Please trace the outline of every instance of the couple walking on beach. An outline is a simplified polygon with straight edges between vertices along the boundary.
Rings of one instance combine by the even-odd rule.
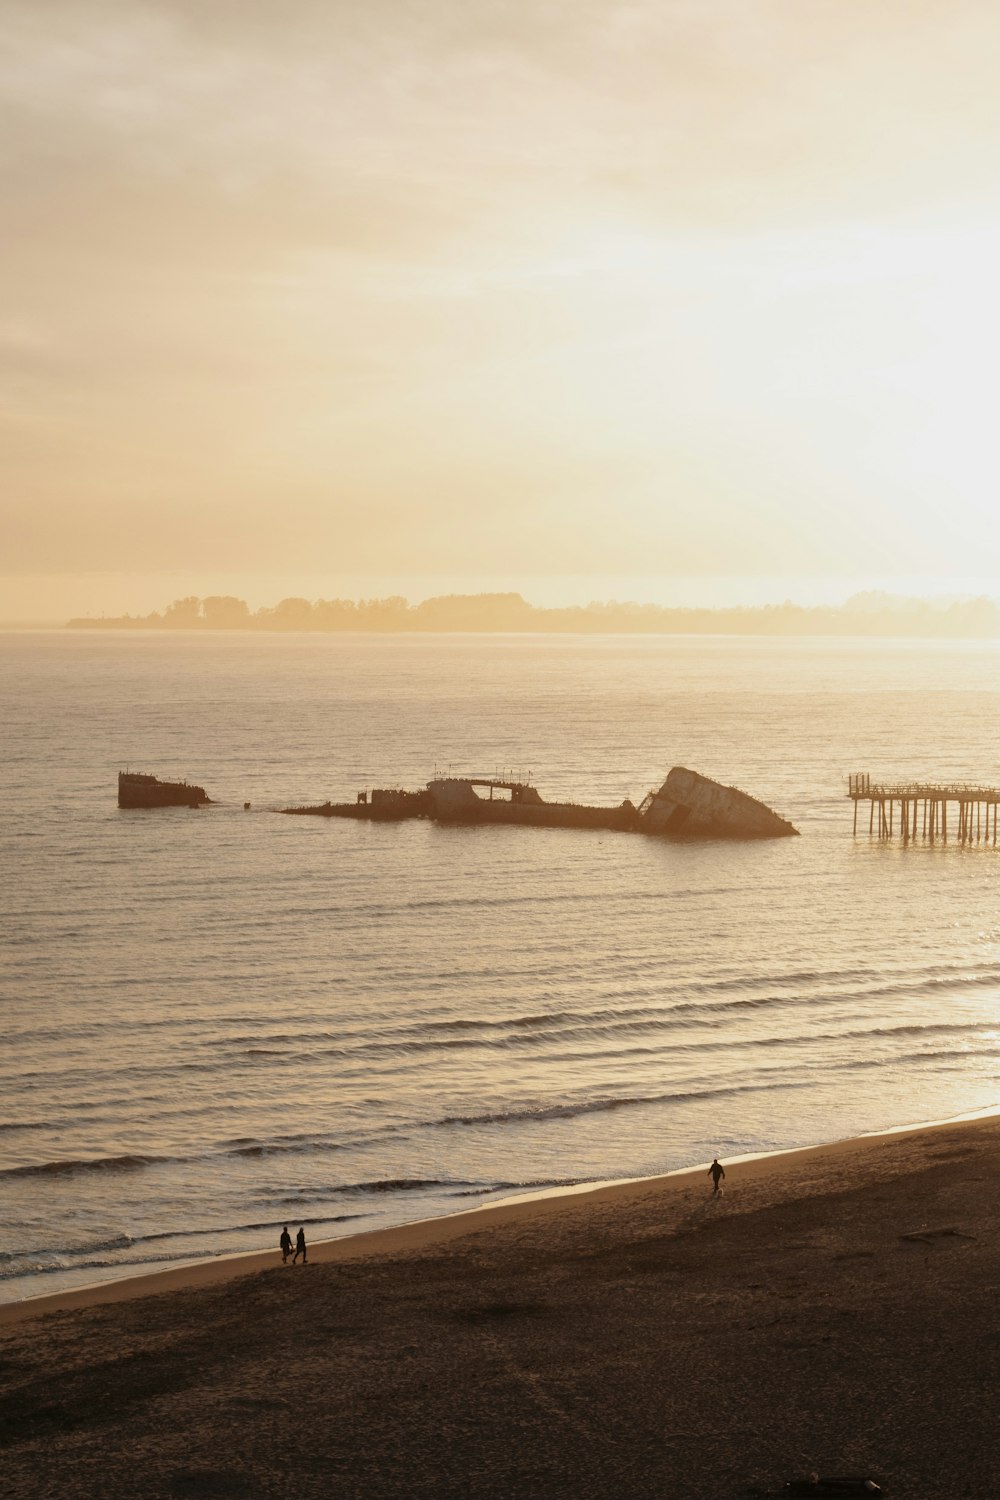
[[[307,1264],[307,1251],[304,1228],[300,1226],[297,1232],[294,1255],[292,1257],[292,1264],[296,1263],[301,1253],[303,1264]],[[292,1243],[287,1224],[282,1231],[279,1242],[283,1263],[286,1263],[289,1255],[292,1251]]]
[[[725,1176],[725,1170],[715,1157],[707,1173],[713,1178],[713,1196],[721,1194],[722,1190],[721,1183]],[[292,1263],[296,1264],[301,1253],[303,1264],[307,1264],[307,1250],[304,1229],[301,1225],[297,1232]],[[283,1263],[287,1262],[289,1255],[292,1251],[292,1243],[287,1224],[285,1225],[280,1236],[279,1245]]]

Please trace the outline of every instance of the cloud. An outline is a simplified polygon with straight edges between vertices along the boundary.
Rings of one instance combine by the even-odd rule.
[[[142,4],[51,1],[9,6],[0,93],[16,138],[54,161],[109,159],[164,180],[209,181],[225,194],[269,196],[278,181],[306,196],[331,193],[382,201],[398,193],[405,212],[420,195],[458,200],[472,218],[549,198],[605,195],[667,222],[726,216],[744,222],[775,212],[805,216],[868,204],[911,205],[939,192],[982,188],[997,164],[995,68],[1000,21],[976,0],[940,5],[800,4],[795,0],[701,0],[697,3],[609,4],[602,0],[519,6],[470,0],[466,4],[342,3]]]
[[[7,460],[0,480],[18,517],[10,557],[40,569],[113,550],[117,567],[155,546],[180,566],[189,530],[217,555],[310,557],[318,545],[392,557],[394,568],[482,567],[519,555],[529,531],[542,568],[625,565],[638,548],[694,568],[765,556],[776,536],[784,567],[849,549],[852,517],[889,551],[904,505],[928,516],[947,482],[957,552],[966,546],[993,463],[981,429],[996,297],[982,247],[997,242],[999,12],[974,0],[885,0],[536,0],[438,0],[239,0],[7,0],[0,64],[0,163],[7,229],[0,255],[0,324],[21,332],[0,343]]]

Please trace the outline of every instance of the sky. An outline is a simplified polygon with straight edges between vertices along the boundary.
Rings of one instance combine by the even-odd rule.
[[[517,588],[536,603],[628,596],[662,603],[819,602],[868,586],[984,592],[1000,571],[995,400],[1000,372],[1000,6],[984,0],[244,0],[0,0],[0,619],[154,610],[181,593],[237,592],[257,606],[288,594],[323,597]]]

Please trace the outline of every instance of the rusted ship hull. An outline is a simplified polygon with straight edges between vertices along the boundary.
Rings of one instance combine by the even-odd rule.
[[[679,837],[769,838],[796,835],[798,830],[761,801],[735,788],[726,786],[683,767],[673,767],[658,791],[651,793],[639,809],[640,830],[652,834]]]
[[[164,782],[152,775],[130,772],[120,772],[118,778],[118,807],[128,809],[148,809],[168,807],[186,807],[195,808],[211,802],[204,788],[183,782],[179,783]]]
[[[431,816],[441,823],[462,824],[495,824],[544,827],[605,829],[631,831],[635,825],[636,812],[631,803],[615,808],[567,803],[551,803],[543,801],[535,789],[527,786],[513,786],[510,799],[476,796],[473,784],[467,781],[450,779],[430,782]]]
[[[333,803],[329,801],[319,805],[285,808],[280,810],[288,815],[315,816],[377,822],[392,822],[431,816],[430,800],[426,791],[421,792],[383,791],[377,790],[353,803]]]
[[[395,790],[359,794],[356,802],[283,809],[286,813],[390,822],[420,817],[447,824],[528,826],[533,827],[601,829],[671,837],[769,838],[798,833],[794,827],[757,799],[681,767],[673,767],[659,791],[650,793],[638,810],[628,799],[617,807],[545,802],[533,785],[484,777],[451,777],[434,779],[420,793]]]

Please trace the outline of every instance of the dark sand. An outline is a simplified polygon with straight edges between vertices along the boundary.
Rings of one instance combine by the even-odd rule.
[[[992,1118],[853,1142],[732,1167],[720,1201],[701,1172],[524,1205],[425,1228],[316,1247],[316,1264],[256,1270],[259,1260],[212,1263],[216,1284],[200,1285],[197,1267],[160,1296],[125,1282],[105,1306],[82,1294],[0,1310],[0,1495],[17,1497],[300,1497],[641,1497],[724,1500],[810,1472],[873,1474],[897,1500],[993,1500],[1000,1495],[997,1384],[1000,1246],[997,1162],[1000,1121]]]

